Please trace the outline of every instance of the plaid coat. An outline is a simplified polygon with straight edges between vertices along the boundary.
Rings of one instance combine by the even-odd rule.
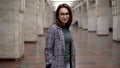
[[[65,68],[64,60],[65,48],[64,34],[63,33],[62,28],[61,28],[55,24],[53,25],[52,26],[48,31],[48,34],[46,40],[45,53],[45,57],[46,65],[49,65],[50,67],[51,68]],[[71,59],[71,66],[69,67],[74,68],[75,68],[75,48],[73,44],[73,42],[72,40],[71,47],[71,57],[70,55]]]

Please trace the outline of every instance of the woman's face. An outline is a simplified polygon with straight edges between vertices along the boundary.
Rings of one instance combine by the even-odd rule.
[[[66,24],[69,20],[69,15],[70,17],[69,12],[66,8],[61,8],[59,12],[59,20],[62,22],[60,23]]]

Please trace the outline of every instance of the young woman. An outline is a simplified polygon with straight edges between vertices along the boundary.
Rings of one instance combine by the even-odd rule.
[[[48,33],[46,40],[45,53],[46,68],[75,68],[75,48],[73,44],[73,41],[71,33],[69,29],[71,25],[72,21],[72,12],[70,8],[67,4],[63,4],[59,5],[56,11],[56,23],[51,26],[51,28],[49,28]]]

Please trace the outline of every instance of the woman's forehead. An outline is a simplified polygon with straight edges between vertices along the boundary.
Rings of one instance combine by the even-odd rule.
[[[63,8],[60,9],[59,12],[63,12],[64,13],[69,12],[68,9],[63,7]]]

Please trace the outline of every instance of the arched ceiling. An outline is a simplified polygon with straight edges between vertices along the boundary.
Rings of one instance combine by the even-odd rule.
[[[83,0],[48,0],[49,4],[54,11],[55,11],[59,4],[66,3],[69,5],[70,5],[71,8],[73,8]]]

